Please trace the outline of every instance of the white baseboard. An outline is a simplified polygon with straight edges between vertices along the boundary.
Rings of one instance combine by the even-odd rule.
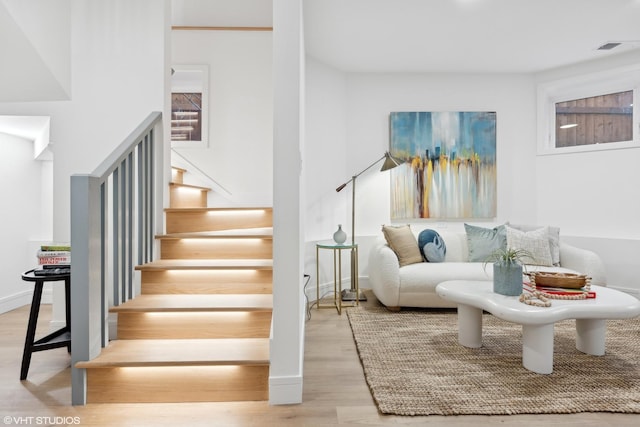
[[[32,299],[32,290],[26,290],[18,293],[0,298],[0,314],[8,312],[20,307],[30,304]]]
[[[276,405],[297,404],[302,403],[302,398],[303,380],[301,375],[285,377],[281,376],[269,378],[269,405]]]
[[[0,298],[0,314],[31,304],[33,296],[33,289],[29,289],[15,294]],[[53,299],[52,296],[52,289],[45,287],[41,299],[41,304],[51,304]]]
[[[0,314],[8,312],[26,305],[30,305],[33,297],[33,289],[32,288],[10,295],[4,297],[0,297]],[[51,287],[45,284],[41,300],[41,304],[52,304],[53,299]]]
[[[329,281],[331,282],[320,283],[319,293],[321,298],[333,295],[334,289],[334,285],[333,281]],[[309,303],[314,303],[317,299],[317,292],[315,286],[309,286],[306,290],[306,295],[308,299]],[[359,289],[368,289],[368,277],[359,277]],[[350,289],[350,278],[346,278],[342,280],[342,289]]]

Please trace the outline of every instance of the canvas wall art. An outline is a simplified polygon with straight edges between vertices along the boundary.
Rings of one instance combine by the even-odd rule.
[[[405,163],[391,170],[391,218],[396,220],[424,218],[439,219],[488,219],[496,217],[497,202],[496,139],[496,112],[391,112],[390,117],[390,151],[393,156],[402,159]]]

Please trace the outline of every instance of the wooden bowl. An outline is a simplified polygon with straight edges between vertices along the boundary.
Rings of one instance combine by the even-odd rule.
[[[538,272],[534,272],[529,275],[535,280],[535,285],[545,286],[578,289],[584,287],[587,282],[587,276],[582,274],[566,273]]]

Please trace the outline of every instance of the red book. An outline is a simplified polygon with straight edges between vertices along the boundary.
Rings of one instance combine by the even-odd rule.
[[[537,285],[536,289],[541,292],[552,295],[559,295],[574,296],[579,295],[586,292],[581,289],[566,288],[562,288],[543,286]],[[524,289],[530,291],[528,292],[533,292],[533,289],[530,283],[526,283],[522,284]],[[587,299],[596,298],[596,294],[595,291],[587,291]]]

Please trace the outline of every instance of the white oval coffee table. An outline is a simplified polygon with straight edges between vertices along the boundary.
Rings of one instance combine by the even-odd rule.
[[[554,323],[561,320],[576,319],[576,348],[583,353],[600,356],[605,354],[606,319],[622,319],[640,316],[640,300],[628,294],[605,287],[592,286],[591,290],[596,292],[596,298],[581,300],[552,300],[552,307],[538,307],[521,303],[516,296],[504,296],[493,292],[493,282],[457,280],[440,283],[436,288],[437,294],[444,299],[458,303],[458,340],[461,345],[472,348],[482,347],[482,314],[484,310],[501,319],[522,325],[523,366],[531,371],[542,374],[550,374],[553,370],[553,357]]]

